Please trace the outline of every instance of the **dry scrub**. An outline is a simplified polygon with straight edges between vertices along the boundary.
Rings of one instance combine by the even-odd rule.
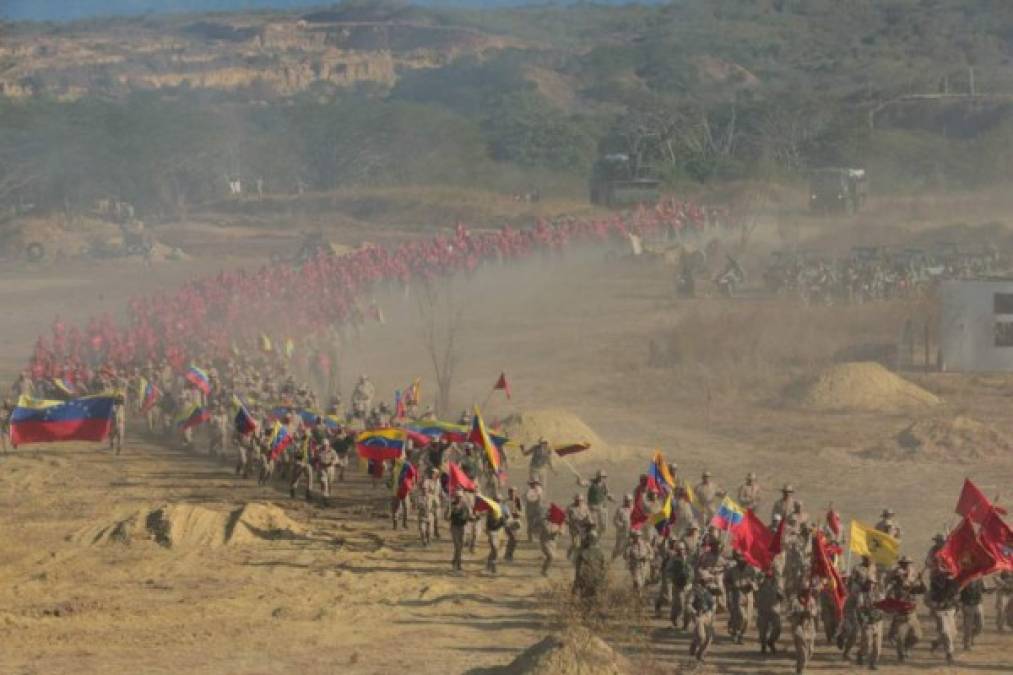
[[[676,327],[653,344],[652,365],[672,368],[676,373],[674,379],[719,396],[769,398],[790,382],[816,372],[837,361],[853,360],[856,354],[890,363],[895,359],[896,345],[904,320],[916,312],[914,305],[901,302],[882,303],[854,306],[806,306],[794,299],[765,301],[741,300],[693,304],[682,315]]]

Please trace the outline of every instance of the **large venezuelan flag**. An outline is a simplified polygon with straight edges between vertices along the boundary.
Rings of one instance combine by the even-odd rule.
[[[422,420],[405,427],[415,432],[425,435],[434,440],[438,440],[443,439],[452,442],[463,442],[468,439],[469,427],[438,420]]]
[[[12,413],[10,429],[11,444],[18,445],[32,443],[70,441],[103,441],[108,437],[112,424],[115,398],[107,396],[84,397],[67,401],[40,400],[22,396]]]
[[[382,461],[401,457],[405,449],[406,431],[399,429],[387,428],[366,431],[359,434],[356,438],[356,445],[359,456],[367,460]]]

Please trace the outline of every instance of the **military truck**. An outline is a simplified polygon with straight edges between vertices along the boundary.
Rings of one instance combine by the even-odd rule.
[[[812,211],[823,214],[836,213],[854,214],[865,204],[867,196],[866,170],[853,168],[823,168],[810,172],[809,206]]]
[[[611,208],[656,203],[660,197],[660,181],[650,175],[649,170],[631,159],[628,154],[616,153],[603,155],[594,164],[590,181],[590,202],[594,204]]]

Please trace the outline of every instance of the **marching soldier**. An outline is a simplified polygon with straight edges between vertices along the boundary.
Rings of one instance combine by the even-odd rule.
[[[887,586],[887,594],[890,598],[910,603],[911,607],[909,611],[900,610],[894,614],[890,629],[890,635],[895,641],[899,661],[904,662],[910,654],[911,648],[915,646],[921,638],[922,630],[915,609],[915,596],[927,592],[925,585],[911,567],[912,560],[906,556],[901,556],[896,567],[888,577]]]

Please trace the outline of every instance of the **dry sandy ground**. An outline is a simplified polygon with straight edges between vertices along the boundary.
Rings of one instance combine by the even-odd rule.
[[[493,579],[483,574],[481,545],[461,577],[449,573],[449,547],[445,542],[423,550],[412,533],[392,532],[383,512],[386,492],[372,490],[359,474],[339,489],[335,506],[325,510],[288,497],[284,490],[235,479],[228,463],[189,454],[135,436],[120,458],[92,446],[23,448],[0,460],[0,673],[92,673],[457,672],[504,663],[552,630],[553,611],[531,547]],[[934,531],[949,521],[961,481],[968,474],[992,492],[1005,492],[1013,479],[1013,459],[1006,452],[973,462],[885,462],[856,454],[895,435],[923,413],[814,413],[781,405],[778,391],[808,367],[803,364],[757,366],[766,348],[757,343],[758,360],[708,365],[723,378],[712,387],[691,368],[648,368],[646,342],[666,336],[688,312],[710,312],[717,301],[675,302],[670,271],[606,261],[594,250],[562,260],[548,258],[509,269],[488,269],[460,285],[467,323],[461,332],[462,360],[453,398],[460,407],[484,399],[501,369],[513,380],[514,400],[493,399],[486,415],[499,418],[517,410],[560,407],[575,411],[610,444],[582,456],[577,468],[586,475],[599,465],[610,469],[614,490],[625,490],[645,465],[653,447],[660,447],[694,478],[705,466],[732,489],[748,470],[756,470],[771,499],[774,485],[790,479],[814,514],[831,500],[846,519],[874,520],[883,505],[895,508],[905,529],[906,551],[920,560]],[[0,310],[20,320],[5,325],[1,370],[11,374],[56,312],[67,318],[121,308],[129,295],[244,260],[199,259],[147,269],[129,264],[119,269],[83,263],[57,268],[0,270]],[[87,535],[131,512],[170,502],[226,511],[247,501],[277,503],[305,529],[302,534],[233,546],[164,547],[145,541],[91,543]],[[392,390],[416,375],[430,377],[425,351],[412,338],[417,312],[411,299],[380,297],[390,324],[369,327],[347,347],[346,385],[360,370],[371,374],[380,392]],[[930,415],[970,414],[1013,438],[1013,420],[1006,419],[1013,378],[926,375],[915,379],[946,401]],[[1012,672],[1013,637],[995,633],[988,598],[986,632],[973,654],[960,654],[961,672]],[[707,668],[722,672],[791,672],[790,656],[760,662],[752,646],[733,646],[721,638]],[[684,658],[687,642],[657,620],[646,627],[655,665],[674,670]],[[769,330],[761,300],[731,300],[735,312],[755,313],[757,335]],[[576,489],[569,469],[560,465],[550,490],[560,503]],[[849,672],[834,651],[820,645],[813,670]],[[921,645],[906,672],[922,671],[941,662]],[[570,573],[561,562],[551,579],[564,582]],[[853,342],[868,340],[863,323]]]

